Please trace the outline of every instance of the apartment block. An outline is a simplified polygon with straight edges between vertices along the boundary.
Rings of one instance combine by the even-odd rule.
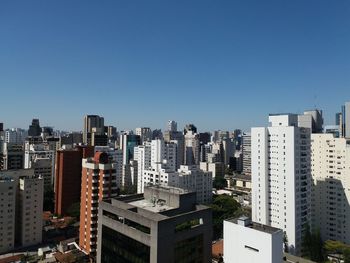
[[[79,245],[82,250],[94,257],[96,255],[97,239],[98,206],[100,201],[117,196],[117,188],[115,164],[111,162],[107,153],[101,152],[96,152],[93,158],[83,159],[82,164],[81,202],[80,207],[80,230]]]
[[[78,146],[73,149],[61,149],[57,151],[56,163],[55,168],[56,169],[55,176],[55,213],[59,215],[66,215],[69,209],[72,205],[76,203],[80,203],[81,189],[82,165],[82,159],[92,157],[94,154],[94,148],[91,146]]]
[[[344,138],[336,138],[331,134],[311,134],[312,161],[312,170],[311,170],[313,182],[312,189],[312,220],[311,225],[313,230],[320,230],[321,235],[323,240],[337,240],[345,243],[350,244],[350,143]]]
[[[286,234],[289,242],[289,251],[293,254],[297,255],[301,253],[302,233],[306,226],[310,221],[311,206],[310,202],[311,198],[311,181],[310,128],[298,127],[298,115],[294,114],[275,114],[269,116],[270,127],[252,128],[251,137],[252,153],[252,217],[253,221],[259,223],[282,229]]]
[[[0,254],[8,252],[14,249],[15,241],[15,218],[16,188],[16,184],[15,180],[9,177],[1,175],[0,178]]]
[[[43,222],[42,217],[43,209],[44,179],[41,177],[36,177],[23,177],[19,179],[19,184],[17,194],[16,224],[16,243],[20,244],[22,247],[26,247],[39,244],[42,242],[42,234]]]

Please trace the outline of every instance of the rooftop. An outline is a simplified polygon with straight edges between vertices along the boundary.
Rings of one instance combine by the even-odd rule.
[[[247,224],[243,226],[250,228],[251,228],[255,230],[271,234],[281,231],[282,231],[281,229],[273,227],[255,222],[252,222],[248,217],[242,216],[242,217],[230,219],[229,219],[225,221],[231,222],[236,224],[240,224],[239,221],[247,222],[245,223]]]
[[[142,200],[132,201],[134,202],[129,202],[129,204],[152,212],[157,213],[173,209],[176,208],[167,205],[162,201],[156,201],[152,202],[151,200],[143,199]]]

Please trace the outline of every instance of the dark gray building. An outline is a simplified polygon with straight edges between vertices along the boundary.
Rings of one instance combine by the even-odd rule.
[[[28,136],[33,137],[40,136],[41,132],[41,128],[40,126],[39,119],[34,119],[33,118],[32,123],[29,127],[28,134]]]
[[[97,263],[116,262],[160,263],[183,262],[211,262],[212,215],[210,208],[205,206],[196,204],[196,193],[177,188],[153,186],[145,188],[144,193],[130,196],[113,199],[109,202],[104,201],[99,203],[97,254]]]

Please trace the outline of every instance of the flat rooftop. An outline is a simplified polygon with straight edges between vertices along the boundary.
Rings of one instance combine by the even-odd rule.
[[[151,200],[143,199],[135,201],[134,201],[127,203],[134,206],[140,208],[156,213],[163,212],[168,210],[175,209],[175,207],[167,206],[167,205],[163,203],[151,202]]]
[[[259,231],[271,234],[281,231],[282,231],[281,229],[273,227],[266,225],[265,225],[255,222],[250,221],[245,227],[253,229]],[[234,219],[229,219],[225,221],[231,222],[237,224],[238,224],[238,220],[241,218],[232,218]]]

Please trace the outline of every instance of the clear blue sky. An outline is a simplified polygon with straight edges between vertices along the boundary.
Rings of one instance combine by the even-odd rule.
[[[344,0],[263,0],[196,0],[153,1],[149,0],[100,1],[56,0],[31,1],[1,0],[0,5],[0,119],[7,127],[27,127],[34,116],[40,118],[42,124],[54,126],[59,129],[78,130],[82,128],[83,114],[99,114],[104,116],[107,124],[115,125],[120,129],[129,129],[140,126],[158,127],[164,129],[167,119],[177,120],[180,127],[187,122],[193,123],[201,130],[248,128],[252,126],[266,125],[268,113],[283,112],[299,112],[316,106],[324,110],[327,124],[333,122],[334,114],[346,100],[350,100],[350,0]]]

